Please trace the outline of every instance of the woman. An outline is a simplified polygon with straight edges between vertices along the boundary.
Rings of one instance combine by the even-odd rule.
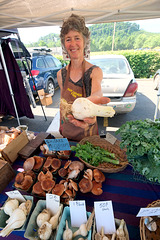
[[[72,14],[68,19],[64,21],[61,30],[60,36],[63,50],[67,53],[70,59],[70,63],[66,67],[62,69],[57,73],[57,77],[58,81],[61,91],[60,116],[60,132],[62,135],[70,140],[79,141],[84,137],[98,134],[98,127],[96,117],[83,119],[83,121],[80,121],[74,118],[70,111],[70,107],[74,100],[79,97],[87,97],[91,101],[97,104],[102,104],[107,103],[111,100],[108,98],[102,97],[101,82],[103,77],[102,70],[98,67],[90,63],[84,59],[85,54],[85,50],[89,41],[90,34],[88,29],[85,25],[85,21],[83,17]]]

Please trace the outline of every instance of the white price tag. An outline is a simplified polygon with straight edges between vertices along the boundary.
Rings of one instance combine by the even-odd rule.
[[[102,201],[98,202],[94,202],[95,213],[96,225],[97,232],[101,233],[101,229],[103,226],[104,230],[104,234],[112,234],[116,232],[115,222],[114,217],[112,203],[111,201]]]
[[[105,139],[113,145],[116,141],[118,139],[112,135],[109,133],[108,134],[107,132],[106,137]]]
[[[57,212],[59,208],[60,204],[60,196],[53,194],[48,194],[47,192],[46,197],[46,208],[50,210],[53,216],[54,215],[57,213]]]
[[[15,191],[6,192],[6,194],[7,194],[9,198],[16,199],[21,202],[25,202],[26,200],[23,196],[18,190],[13,190]]]
[[[80,225],[86,223],[87,221],[86,205],[84,200],[80,200],[78,201],[69,201],[70,210],[71,224],[72,227],[80,227]]]
[[[159,216],[160,214],[160,207],[153,207],[149,208],[141,208],[136,217],[143,217],[148,216],[146,217],[153,216]]]

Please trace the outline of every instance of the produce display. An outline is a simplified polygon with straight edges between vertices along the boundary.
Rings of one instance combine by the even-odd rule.
[[[1,125],[0,130],[0,151],[1,151],[11,142],[17,137],[20,135],[21,131],[13,127],[9,129],[8,127],[2,127]]]
[[[149,119],[145,119],[144,121],[142,120],[131,121],[127,122],[120,127],[117,131],[116,134],[120,134],[122,140],[120,144],[121,148],[126,148],[127,150],[126,152],[128,160],[132,165],[134,170],[138,172],[142,175],[148,180],[154,182],[160,183],[160,170],[159,172],[160,160],[160,121],[158,120],[153,121]]]
[[[3,208],[5,214],[9,216],[8,217],[6,221],[6,225],[4,227],[0,232],[0,236],[4,237],[8,236],[11,232],[22,227],[24,224],[26,220],[28,215],[30,212],[32,205],[32,201],[30,200],[26,200],[26,201],[21,203],[16,199],[9,199],[5,204]]]

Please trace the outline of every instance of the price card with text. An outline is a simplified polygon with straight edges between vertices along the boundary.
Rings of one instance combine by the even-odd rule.
[[[70,146],[67,138],[61,138],[57,139],[45,139],[45,141],[50,151],[59,151],[70,150]]]
[[[80,225],[86,223],[87,221],[86,205],[84,200],[78,200],[76,201],[69,201],[70,210],[71,224],[72,227],[80,227]]]
[[[149,208],[141,208],[136,217],[144,217],[147,216],[145,217],[154,216],[159,216],[160,214],[160,207],[153,207]]]
[[[25,202],[26,200],[23,196],[18,190],[13,190],[15,191],[10,191],[5,193],[7,194],[9,198],[16,199],[21,202]]]
[[[100,201],[98,202],[94,202],[95,214],[96,226],[97,232],[101,232],[101,229],[103,225],[104,230],[104,234],[112,234],[116,232],[116,229],[114,217],[112,203],[111,201]]]
[[[60,196],[53,194],[48,194],[47,192],[46,197],[46,208],[50,210],[53,216],[54,215],[57,213],[57,212],[60,205]]]

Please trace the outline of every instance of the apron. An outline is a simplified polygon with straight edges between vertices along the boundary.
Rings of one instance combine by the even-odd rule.
[[[59,129],[62,136],[70,140],[77,141],[79,141],[85,137],[94,135],[98,135],[98,129],[97,120],[93,125],[89,125],[89,127],[85,128],[78,127],[68,121],[67,116],[69,114],[71,114],[70,108],[69,107],[68,109],[68,104],[72,104],[76,98],[82,97],[86,97],[86,93],[85,89],[84,80],[82,76],[82,84],[77,84],[71,81],[71,79],[69,79],[69,75],[70,67],[69,65],[68,68],[66,79],[65,78],[63,89],[61,93],[60,113],[60,129]]]

